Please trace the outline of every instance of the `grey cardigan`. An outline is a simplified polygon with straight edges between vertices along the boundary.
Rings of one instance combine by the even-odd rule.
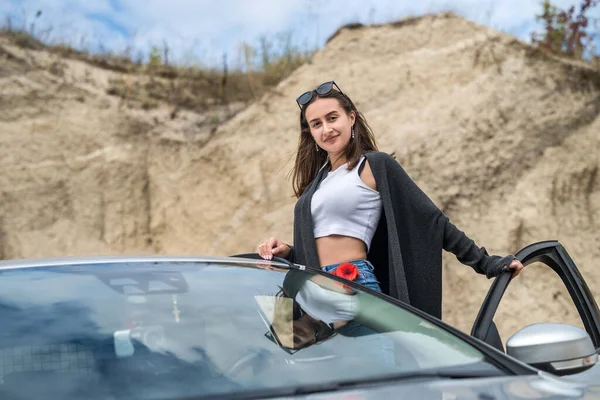
[[[485,248],[479,247],[450,221],[447,217],[416,184],[393,157],[384,152],[367,152],[366,156],[382,199],[383,210],[367,258],[375,267],[375,274],[380,283],[383,292],[439,318],[442,313],[442,249],[453,253],[461,263],[472,267],[477,273],[484,274],[489,278],[499,275],[514,259],[513,255],[502,257],[488,254]],[[313,230],[311,211],[311,199],[318,185],[330,169],[328,164],[319,173],[297,201],[294,212],[294,244],[289,258],[291,262],[320,268]]]

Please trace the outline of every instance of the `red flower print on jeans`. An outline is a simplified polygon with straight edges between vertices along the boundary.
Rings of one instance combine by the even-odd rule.
[[[348,262],[344,262],[334,269],[331,273],[336,276],[344,278],[348,280],[353,281],[360,275],[360,273],[356,265]],[[345,288],[350,288],[346,285],[344,285]]]

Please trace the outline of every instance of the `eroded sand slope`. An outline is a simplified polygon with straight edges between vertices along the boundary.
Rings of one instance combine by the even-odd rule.
[[[279,86],[212,133],[198,128],[202,116],[189,113],[170,121],[166,107],[147,112],[129,110],[104,92],[110,73],[68,60],[61,79],[32,64],[30,57],[48,65],[42,54],[25,56],[6,44],[11,53],[0,62],[0,169],[0,248],[4,258],[149,252],[154,253],[224,255],[252,251],[260,240],[272,235],[291,242],[294,199],[287,175],[298,138],[296,95],[332,78],[353,98],[374,129],[381,151],[394,152],[407,171],[460,228],[491,253],[504,254],[538,240],[558,239],[566,246],[596,295],[600,299],[600,272],[596,265],[600,256],[600,177],[598,173],[600,146],[600,75],[589,67],[546,56],[513,38],[447,13],[383,26],[340,31],[314,58],[312,63],[302,66]],[[512,304],[500,309],[506,324],[499,324],[503,337],[532,318],[547,319],[549,315],[565,322],[576,322],[551,275],[524,273],[511,293]],[[444,319],[468,331],[491,281],[457,262],[452,254],[444,254]],[[541,294],[556,301],[535,302]]]

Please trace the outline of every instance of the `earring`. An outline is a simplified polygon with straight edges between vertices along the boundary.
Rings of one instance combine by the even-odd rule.
[[[355,138],[354,127],[352,127],[352,133],[351,136],[353,140]]]
[[[315,143],[315,147],[317,152],[319,152],[319,148],[316,142]]]

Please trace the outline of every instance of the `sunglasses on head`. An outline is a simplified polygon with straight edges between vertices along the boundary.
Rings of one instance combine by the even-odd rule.
[[[324,95],[329,93],[333,89],[334,85],[340,93],[345,96],[345,95],[334,81],[328,81],[317,86],[317,88],[311,91],[308,91],[299,96],[296,100],[297,104],[299,105],[300,109],[311,101],[315,92],[319,95]]]

